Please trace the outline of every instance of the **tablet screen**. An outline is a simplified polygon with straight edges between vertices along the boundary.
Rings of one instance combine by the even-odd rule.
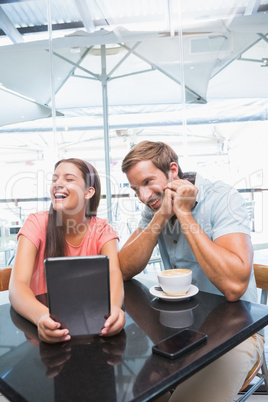
[[[106,256],[99,255],[97,256],[73,257],[65,257],[49,258],[45,260],[45,268],[49,310],[52,318],[61,323],[63,328],[68,328],[70,336],[99,334],[106,320],[110,313],[110,297],[109,274],[109,258]]]

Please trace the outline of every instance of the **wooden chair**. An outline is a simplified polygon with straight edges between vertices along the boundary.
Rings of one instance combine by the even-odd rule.
[[[10,277],[12,269],[11,267],[7,267],[5,268],[0,268],[0,291],[4,291],[9,289],[9,285]]]
[[[260,264],[254,264],[254,272],[257,288],[258,288],[262,289],[260,302],[263,304],[267,304],[268,294],[268,265]]]
[[[265,382],[267,392],[268,394],[268,372],[265,357],[265,353],[263,353],[263,356],[258,360],[254,366],[250,371],[247,376],[242,387],[241,388],[240,392],[243,392],[249,385],[256,376],[260,378],[255,384],[251,386],[247,392],[242,396],[235,402],[242,402],[249,398],[248,397],[252,395],[255,390],[259,388],[262,383]],[[267,304],[268,286],[268,265],[260,264],[253,264],[254,272],[257,288],[262,290],[261,294],[261,298],[260,302],[263,304]]]

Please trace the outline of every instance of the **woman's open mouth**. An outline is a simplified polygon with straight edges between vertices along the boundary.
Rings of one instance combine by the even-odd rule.
[[[66,198],[67,198],[68,194],[67,194],[63,192],[55,192],[54,195],[55,200],[62,200]]]

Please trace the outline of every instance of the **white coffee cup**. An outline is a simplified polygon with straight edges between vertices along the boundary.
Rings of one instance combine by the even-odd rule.
[[[192,271],[188,269],[178,268],[171,269],[162,271],[157,274],[159,284],[163,290],[167,295],[176,296],[183,295],[187,293],[191,285],[192,279]]]

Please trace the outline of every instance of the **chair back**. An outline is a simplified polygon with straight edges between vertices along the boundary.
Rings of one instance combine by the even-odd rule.
[[[255,278],[257,287],[261,289],[268,290],[268,265],[262,264],[253,264]]]
[[[9,289],[9,284],[12,268],[10,267],[6,267],[4,268],[0,268],[0,291],[4,291]]]
[[[263,304],[267,304],[268,298],[268,265],[264,264],[253,264],[254,272],[257,288],[258,288],[262,289],[261,298],[260,302]]]

